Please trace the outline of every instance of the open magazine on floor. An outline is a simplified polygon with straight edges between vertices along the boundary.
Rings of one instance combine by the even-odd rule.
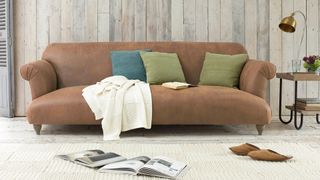
[[[122,156],[115,153],[111,152],[106,153],[100,150],[85,150],[87,151],[83,151],[69,154],[62,155],[58,155],[55,157],[69,161],[85,166],[93,168],[101,167],[108,164],[126,160],[126,158]]]
[[[143,175],[160,177],[164,178],[175,179],[179,178],[183,171],[186,167],[187,166],[185,163],[174,160],[167,157],[162,156],[158,156],[153,158],[152,159],[146,156],[141,156],[119,162],[113,163],[106,165],[99,169],[99,172],[121,173],[126,174],[139,175],[139,174]]]

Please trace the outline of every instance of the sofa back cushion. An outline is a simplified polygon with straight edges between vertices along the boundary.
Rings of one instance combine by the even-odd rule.
[[[218,86],[235,87],[239,87],[239,84],[240,74],[245,63],[247,59],[247,54],[230,55],[226,55],[210,53],[206,53],[206,55],[203,66],[202,71],[200,76],[200,80],[199,84],[202,85],[213,85]]]
[[[147,78],[147,82],[151,84],[162,84],[162,83],[175,81],[180,82],[185,82],[185,79],[183,71],[180,64],[179,59],[176,53],[150,52],[140,52],[142,60],[146,70]]]
[[[125,76],[126,78],[135,80],[136,79],[146,82],[146,73],[144,65],[140,55],[140,51],[144,51],[143,52],[147,51],[151,52],[150,48],[145,50],[141,50],[125,51],[111,51],[112,70],[112,74],[114,75],[118,75]]]
[[[224,43],[202,42],[97,42],[95,43],[57,43],[49,45],[43,54],[42,59],[47,60],[54,68],[57,74],[58,82],[58,88],[82,85],[90,85],[107,77],[112,75],[112,67],[110,55],[110,51],[119,50],[153,49],[153,51],[173,53],[177,53],[187,82],[193,84],[198,84],[204,60],[205,54],[207,52],[232,55],[237,54],[243,54],[247,53],[245,49],[242,45],[235,43]]]

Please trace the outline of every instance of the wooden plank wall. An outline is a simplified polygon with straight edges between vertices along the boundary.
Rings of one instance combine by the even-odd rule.
[[[250,58],[269,61],[277,65],[278,71],[291,71],[291,62],[297,49],[297,45],[302,32],[301,27],[301,17],[297,17],[299,22],[297,32],[293,34],[282,33],[277,26],[282,17],[289,15],[294,10],[300,10],[308,15],[308,27],[306,33],[306,40],[303,44],[300,59],[305,53],[312,54],[319,54],[320,40],[319,28],[320,18],[320,4],[318,0],[27,0],[14,0],[14,9],[15,40],[16,96],[16,116],[25,116],[25,110],[31,100],[29,85],[20,78],[19,67],[24,64],[41,58],[41,54],[46,46],[51,42],[110,41],[213,41],[239,42],[247,48]],[[319,84],[302,82],[299,86],[299,96],[320,97]],[[278,91],[279,87],[278,80],[274,79],[270,83],[270,102],[274,115],[278,115]],[[293,83],[285,83],[284,103],[292,103]]]

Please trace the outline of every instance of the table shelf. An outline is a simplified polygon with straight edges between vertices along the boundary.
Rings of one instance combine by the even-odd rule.
[[[320,114],[320,110],[316,111],[317,110],[305,110],[297,108],[297,112],[307,115],[309,115]],[[292,105],[288,105],[284,107],[286,107],[286,108],[292,111],[294,111],[294,106]]]

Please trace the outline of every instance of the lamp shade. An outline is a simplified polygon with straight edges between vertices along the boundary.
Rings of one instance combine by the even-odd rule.
[[[279,27],[282,31],[286,32],[291,33],[295,32],[296,25],[296,21],[293,16],[289,16],[287,17],[286,17],[282,19],[280,25],[279,23]]]

